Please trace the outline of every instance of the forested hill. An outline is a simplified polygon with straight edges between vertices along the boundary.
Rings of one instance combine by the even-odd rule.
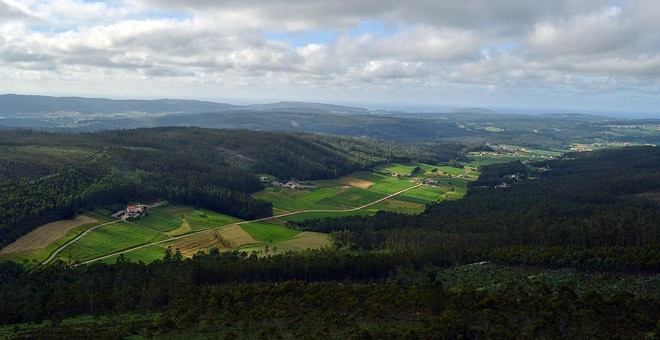
[[[430,205],[424,215],[414,216],[381,212],[374,216],[316,220],[291,225],[306,230],[333,231],[331,236],[338,249],[272,253],[260,258],[256,252],[199,252],[188,260],[175,250],[166,252],[163,259],[147,264],[118,257],[115,264],[96,263],[70,267],[60,260],[35,269],[10,262],[0,263],[0,293],[4,304],[0,311],[0,328],[8,338],[122,338],[126,337],[289,338],[544,338],[655,338],[659,332],[660,298],[658,294],[660,255],[658,239],[660,158],[657,147],[640,147],[579,154],[529,166],[518,163],[482,167],[483,176],[462,200]],[[178,134],[198,133],[201,140],[212,138],[203,130],[168,130],[170,148],[182,143],[187,149],[214,144],[178,138]],[[105,158],[133,149],[115,147],[123,140],[136,142],[129,134],[108,133],[118,139],[89,166],[101,168]],[[123,169],[130,169],[135,159],[123,157]],[[284,141],[246,133],[245,137]],[[282,135],[293,144],[301,136]],[[143,151],[156,152],[146,143]],[[212,154],[211,150],[200,149],[201,154]]]
[[[71,134],[25,131],[0,131],[0,219],[0,246],[4,246],[40,224],[63,218],[69,218],[79,212],[109,204],[152,199],[163,199],[201,206],[246,219],[272,215],[271,203],[251,198],[249,194],[262,189],[258,174],[266,173],[284,179],[296,178],[300,180],[332,178],[370,167],[380,162],[412,160],[434,162],[460,157],[462,146],[453,144],[419,147],[362,139],[318,135],[193,128],[156,128]]]
[[[357,217],[314,220],[291,225],[304,230],[334,232],[335,241],[347,247],[367,249],[393,248],[400,249],[417,249],[442,248],[446,254],[452,253],[456,261],[474,261],[491,260],[512,263],[603,270],[660,270],[660,189],[660,149],[656,147],[632,147],[594,152],[567,154],[563,158],[529,165],[518,163],[500,164],[482,167],[480,179],[473,183],[466,196],[459,201],[445,201],[428,205],[425,213],[416,217],[385,212],[369,217]]]
[[[162,99],[154,100],[115,100],[103,98],[59,97],[41,96],[35,95],[29,96],[9,94],[0,95],[0,115],[5,117],[20,116],[32,116],[56,113],[71,113],[88,114],[111,113],[133,113],[137,112],[148,113],[197,113],[223,110],[238,107],[228,104],[203,101]]]
[[[236,128],[263,131],[307,132],[382,139],[408,143],[448,141],[507,144],[546,149],[567,149],[575,144],[612,143],[660,144],[659,119],[617,119],[599,116],[576,114],[553,114],[537,115],[496,113],[486,109],[465,109],[448,112],[420,113],[379,110],[315,103],[293,102],[282,102],[270,104],[236,105],[199,101],[169,99],[151,100],[115,100],[95,98],[0,95],[0,127],[42,129],[53,131],[79,132],[171,126],[215,128],[223,129]]]

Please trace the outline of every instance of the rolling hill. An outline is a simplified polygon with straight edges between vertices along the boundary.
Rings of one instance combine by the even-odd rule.
[[[10,128],[26,128],[73,132],[92,132],[102,130],[170,126],[191,126],[211,128],[237,128],[264,131],[284,131],[307,132],[383,139],[408,143],[442,141],[459,141],[469,143],[506,143],[541,148],[568,149],[574,144],[615,143],[660,144],[660,119],[635,120],[579,114],[502,114],[486,109],[457,109],[446,112],[426,113],[383,111],[322,103],[288,102],[239,106],[212,102],[167,99],[153,100],[115,100],[95,98],[1,95],[0,100],[0,125]]]

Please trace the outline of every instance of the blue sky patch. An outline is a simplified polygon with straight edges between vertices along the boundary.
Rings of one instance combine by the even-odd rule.
[[[282,41],[287,43],[291,49],[312,44],[328,45],[335,40],[338,36],[336,32],[328,31],[314,31],[291,33],[272,31],[268,31],[263,33],[264,38],[271,41]]]

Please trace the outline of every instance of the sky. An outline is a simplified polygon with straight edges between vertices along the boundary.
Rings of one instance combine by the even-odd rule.
[[[227,102],[269,102],[283,100],[309,101],[379,107],[432,109],[459,107],[505,108],[514,111],[598,112],[660,114],[660,0],[499,0],[304,0],[118,0],[96,1],[70,0],[0,0],[0,93],[121,98],[169,98],[202,99]]]

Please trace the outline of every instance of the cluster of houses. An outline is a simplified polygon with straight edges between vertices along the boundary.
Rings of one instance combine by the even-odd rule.
[[[438,185],[439,183],[438,181],[430,177],[425,179],[415,177],[410,180],[411,182],[420,183],[427,185]]]
[[[142,216],[146,216],[148,213],[147,206],[142,204],[137,204],[135,205],[129,205],[123,210],[118,211],[110,216],[114,217],[113,218],[125,220],[136,219]]]
[[[304,184],[294,181],[283,182],[273,181],[272,184],[276,187],[295,189],[317,189],[318,187],[319,186],[315,185]]]
[[[292,180],[286,182],[282,182],[278,181],[273,178],[265,176],[261,176],[260,179],[262,183],[268,183],[276,187],[294,189],[316,189],[319,187],[316,185],[305,184]]]
[[[521,180],[526,178],[526,175],[518,173],[510,175],[507,175],[505,181],[504,181],[500,184],[495,186],[495,188],[506,188],[512,185],[513,184],[520,182]]]

